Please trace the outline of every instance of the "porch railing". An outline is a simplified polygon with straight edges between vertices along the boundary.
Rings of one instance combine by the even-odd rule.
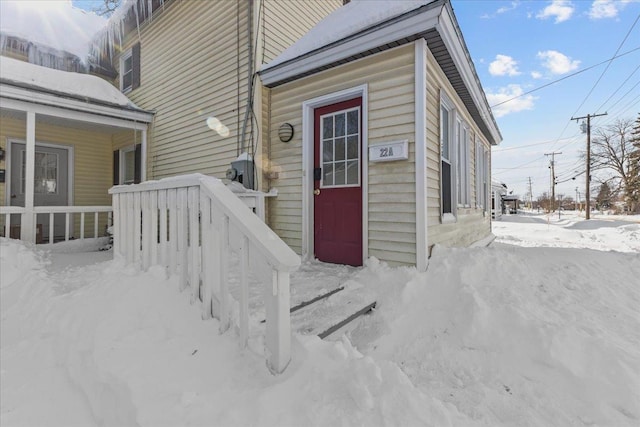
[[[88,237],[98,238],[103,227],[99,227],[100,223],[106,226],[112,224],[112,206],[38,206],[31,209],[13,206],[0,206],[0,215],[4,220],[4,236],[11,237],[12,215],[20,215],[20,222],[14,225],[20,228],[20,239],[34,243],[37,243],[36,237],[41,228],[37,222],[37,215],[47,215],[48,236],[41,236],[41,243],[51,243],[62,240],[62,236],[55,236],[55,214],[64,214],[64,242],[73,239],[84,239]],[[76,214],[80,214],[79,228],[76,234]],[[88,235],[87,224],[93,225],[93,233]],[[27,229],[28,224],[33,224],[33,229]],[[87,220],[88,215],[93,221]]]
[[[249,271],[265,284],[266,334],[267,365],[273,373],[282,373],[290,361],[291,334],[289,308],[290,302],[289,274],[300,265],[300,257],[290,248],[256,215],[218,179],[197,174],[131,185],[114,187],[108,191],[113,197],[114,227],[114,251],[130,263],[137,263],[145,270],[154,265],[164,266],[170,274],[178,274],[181,289],[190,288],[192,303],[201,303],[203,320],[212,317],[219,319],[221,333],[229,329],[231,321],[230,310],[232,298],[228,286],[228,258],[232,251],[240,258],[240,294],[238,323],[241,345],[246,346],[249,332],[248,295]]]

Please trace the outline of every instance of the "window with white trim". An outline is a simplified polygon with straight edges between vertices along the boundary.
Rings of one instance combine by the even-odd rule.
[[[121,55],[119,62],[120,89],[123,93],[127,93],[139,87],[141,83],[140,75],[141,71],[141,50],[140,43],[136,43],[128,50]]]
[[[121,56],[120,61],[120,90],[124,93],[131,91],[133,87],[133,61],[132,50],[130,49]]]
[[[454,193],[455,185],[454,161],[453,157],[456,153],[453,149],[453,124],[455,121],[455,111],[452,105],[446,98],[441,97],[440,113],[441,175],[441,213],[444,219],[455,215]]]
[[[485,205],[486,207],[485,200],[483,195],[484,173],[484,166],[483,145],[480,139],[476,137],[475,146],[476,154],[475,158],[476,192],[476,207],[484,209]]]
[[[141,182],[141,144],[134,144],[114,151],[113,164],[113,185],[132,184],[136,184]]]
[[[469,130],[466,124],[460,120],[456,120],[456,143],[457,157],[456,168],[457,200],[458,206],[470,206],[469,187],[469,177],[470,173],[469,162]]]

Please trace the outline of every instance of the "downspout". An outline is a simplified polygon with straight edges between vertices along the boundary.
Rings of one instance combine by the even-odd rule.
[[[247,0],[248,11],[247,24],[247,31],[248,67],[247,82],[248,86],[247,91],[248,97],[241,132],[241,153],[247,150],[246,132],[249,116],[253,102],[253,76],[252,29],[252,6],[253,0]]]

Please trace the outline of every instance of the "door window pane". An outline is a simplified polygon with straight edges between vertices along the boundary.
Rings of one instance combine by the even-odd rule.
[[[326,115],[321,118],[322,128],[321,152],[322,158],[322,187],[356,186],[360,185],[360,151],[359,147],[360,141],[360,108],[355,108]]]
[[[345,158],[345,138],[343,137],[341,138],[336,138],[335,143],[335,160],[337,161],[346,159]]]
[[[336,137],[345,135],[345,125],[346,127],[345,120],[345,114],[343,113],[339,113],[335,115],[335,135]]]
[[[334,176],[333,169],[333,163],[324,163],[322,168],[323,174],[323,186],[330,186],[334,185],[334,181],[333,180]]]
[[[34,194],[57,194],[58,190],[58,154],[37,151],[35,152],[34,175]],[[25,151],[21,149],[21,193],[24,194],[26,187],[26,158]]]

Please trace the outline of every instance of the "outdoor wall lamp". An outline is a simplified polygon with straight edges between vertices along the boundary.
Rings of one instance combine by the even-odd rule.
[[[283,123],[280,127],[278,131],[278,135],[281,142],[288,142],[292,140],[294,134],[294,130],[293,126],[289,123]]]

